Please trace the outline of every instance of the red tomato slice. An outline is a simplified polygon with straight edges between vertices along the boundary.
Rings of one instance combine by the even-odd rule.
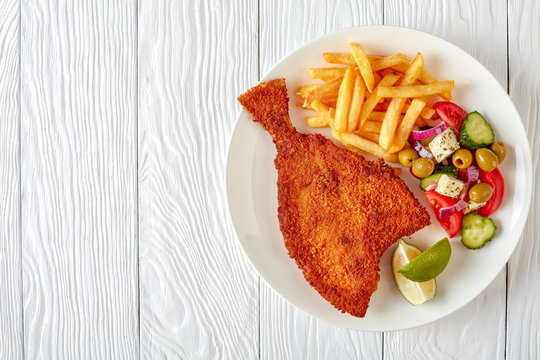
[[[455,104],[451,102],[447,101],[439,101],[434,104],[433,108],[436,112],[440,118],[448,127],[452,127],[458,137],[461,124],[468,114],[462,108]]]
[[[461,212],[455,214],[451,216],[446,218],[440,219],[439,214],[439,210],[442,208],[452,206],[457,202],[457,200],[438,194],[433,190],[424,192],[433,210],[438,221],[450,238],[454,237],[460,232],[461,228],[461,224],[463,213]]]
[[[482,216],[486,217],[492,214],[498,209],[502,202],[504,195],[504,181],[501,173],[497,167],[496,169],[490,172],[486,172],[480,169],[479,177],[480,181],[491,185],[494,191],[492,197],[487,201],[486,205],[478,210],[477,213]]]

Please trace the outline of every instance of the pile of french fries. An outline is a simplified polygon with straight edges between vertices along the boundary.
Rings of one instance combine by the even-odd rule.
[[[319,116],[310,116],[305,119],[308,126],[316,128],[327,127],[332,128],[332,136],[339,140],[350,150],[355,152],[362,150],[382,158],[390,162],[398,162],[397,153],[406,146],[409,136],[415,125],[422,126],[435,115],[432,105],[431,97],[436,95],[445,100],[451,100],[454,81],[439,81],[423,69],[424,59],[420,53],[412,60],[407,56],[399,53],[389,56],[368,56],[360,44],[349,43],[350,54],[332,53],[322,53],[327,63],[343,65],[339,67],[309,68],[308,72],[309,78],[323,80],[321,84],[300,86],[296,94],[304,101],[298,105],[305,109],[317,112]]]

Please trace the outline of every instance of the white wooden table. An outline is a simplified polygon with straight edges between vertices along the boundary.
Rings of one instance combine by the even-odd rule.
[[[539,194],[535,189],[529,219],[520,244],[507,266],[485,292],[466,307],[436,323],[407,331],[372,333],[344,329],[322,322],[289,305],[260,279],[241,250],[229,220],[225,198],[224,170],[228,142],[240,107],[235,98],[251,86],[285,54],[320,35],[346,27],[373,24],[399,25],[419,29],[449,40],[479,59],[507,89],[525,123],[532,149],[535,175],[539,176],[540,96],[540,2],[536,0],[440,0],[290,1],[238,0],[234,1],[142,0],[78,1],[62,0],[0,0],[0,359],[121,359],[125,358],[246,359],[449,359],[540,359],[540,235]]]

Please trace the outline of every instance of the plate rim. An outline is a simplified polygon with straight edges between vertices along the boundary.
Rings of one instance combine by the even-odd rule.
[[[231,220],[235,233],[236,240],[241,246],[244,254],[255,269],[258,276],[270,286],[279,296],[297,309],[318,319],[339,327],[371,332],[390,331],[390,332],[410,329],[433,323],[447,317],[461,309],[474,300],[490,286],[506,265],[520,243],[523,232],[529,216],[532,199],[532,159],[530,145],[522,118],[508,92],[491,72],[473,56],[453,43],[425,31],[405,27],[390,25],[367,25],[365,26],[354,26],[326,33],[302,44],[279,59],[259,80],[255,85],[268,80],[270,75],[278,65],[302,51],[302,49],[314,43],[339,34],[365,30],[390,29],[394,31],[415,33],[432,38],[443,43],[471,60],[486,71],[494,80],[507,98],[519,120],[519,125],[524,135],[525,143],[523,144],[526,176],[525,182],[526,186],[522,214],[514,228],[519,231],[519,238],[514,244],[511,251],[504,255],[498,270],[490,277],[485,287],[478,290],[466,301],[460,306],[444,314],[410,326],[403,326],[391,328],[382,328],[378,329],[364,328],[360,326],[346,325],[307,310],[296,300],[284,295],[279,291],[262,275],[259,267],[249,255],[249,253],[243,243],[239,238],[238,225],[231,210],[230,169],[232,160],[230,154],[239,125],[239,121],[243,115],[248,113],[242,107],[237,114],[234,128],[230,135],[228,142],[225,171],[225,185],[228,214]],[[340,311],[335,308],[336,313]]]

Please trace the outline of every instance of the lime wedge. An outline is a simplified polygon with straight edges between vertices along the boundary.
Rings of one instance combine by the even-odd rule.
[[[435,279],[432,279],[425,282],[416,282],[409,280],[399,273],[397,271],[422,253],[420,250],[414,246],[407,243],[401,238],[393,254],[392,264],[394,279],[399,290],[404,298],[413,305],[418,305],[434,297],[436,294],[437,287]]]
[[[405,265],[397,271],[408,279],[417,282],[422,282],[433,279],[443,271],[448,264],[451,254],[451,247],[448,238],[444,238],[426,250],[416,257],[409,263]]]

